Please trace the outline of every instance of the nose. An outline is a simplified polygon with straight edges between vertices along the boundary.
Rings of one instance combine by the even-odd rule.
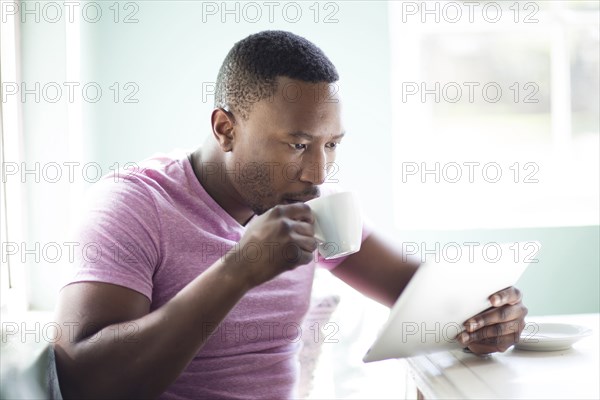
[[[305,157],[300,177],[300,181],[308,182],[314,185],[320,185],[325,182],[327,175],[327,164],[328,160],[324,149],[317,149],[307,158]]]

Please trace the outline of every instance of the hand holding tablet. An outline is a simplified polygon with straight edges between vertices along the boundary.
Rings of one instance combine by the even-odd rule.
[[[473,352],[484,353],[504,350],[518,340],[518,334],[521,330],[526,309],[520,304],[520,293],[513,287],[530,262],[536,262],[534,257],[540,247],[539,242],[523,242],[497,245],[498,254],[492,258],[478,255],[453,262],[427,262],[421,265],[391,310],[388,320],[374,343],[362,361],[369,362],[391,358],[408,357],[469,346]],[[467,342],[461,342],[458,336],[465,333],[469,336]],[[534,251],[523,251],[533,246]],[[468,328],[464,323],[474,323]]]

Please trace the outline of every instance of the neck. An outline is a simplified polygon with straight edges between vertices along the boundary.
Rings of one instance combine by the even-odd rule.
[[[220,149],[215,149],[213,145],[207,144],[193,152],[190,156],[190,160],[196,177],[205,190],[219,205],[224,210],[236,220],[240,225],[244,226],[253,217],[254,213],[245,203],[230,181],[228,174],[222,174],[222,169],[225,168],[225,163]],[[210,165],[212,168],[205,168]]]

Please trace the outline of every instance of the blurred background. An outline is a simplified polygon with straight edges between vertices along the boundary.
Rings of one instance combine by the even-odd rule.
[[[359,193],[365,215],[397,244],[411,243],[417,254],[443,251],[448,244],[541,241],[542,249],[519,283],[531,315],[599,312],[599,196],[600,144],[599,1],[429,2],[392,1],[230,2],[175,1],[18,2],[1,0],[2,156],[2,259],[0,281],[2,314],[22,315],[53,310],[59,289],[69,272],[70,251],[79,251],[67,238],[84,191],[102,176],[119,168],[134,168],[139,161],[158,152],[198,147],[209,133],[216,73],[233,43],[263,29],[289,30],[316,43],[338,67],[347,136],[338,151],[337,172],[329,178]],[[321,273],[325,289],[341,293],[342,300],[334,317],[339,319],[341,344],[324,349],[331,363],[347,366],[327,389],[338,398],[366,395],[358,377],[391,370],[382,365],[365,368],[360,360],[387,315],[387,310]]]

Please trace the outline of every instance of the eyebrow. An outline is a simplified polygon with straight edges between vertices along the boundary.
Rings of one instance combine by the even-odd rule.
[[[314,136],[308,133],[301,131],[294,131],[296,132],[292,132],[288,133],[288,135],[296,138],[300,138],[311,141],[314,139]],[[342,132],[342,133],[331,138],[335,140],[340,139],[344,136],[346,132]]]

